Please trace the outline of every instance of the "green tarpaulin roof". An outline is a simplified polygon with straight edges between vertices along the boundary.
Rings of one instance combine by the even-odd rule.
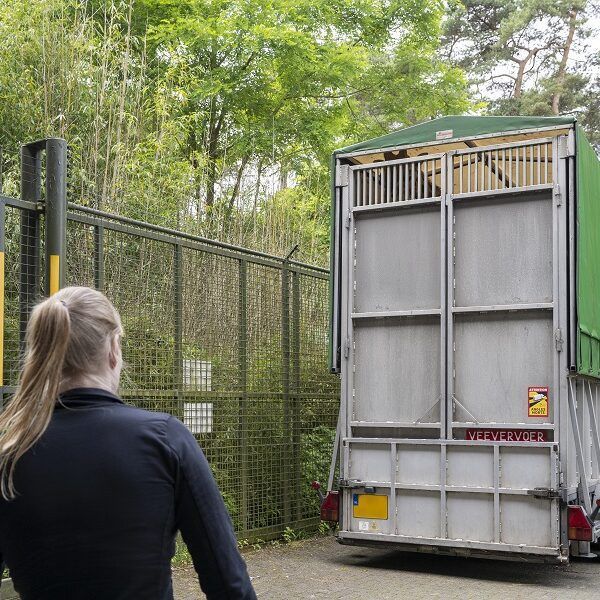
[[[513,117],[499,116],[446,116],[396,131],[389,134],[352,145],[338,150],[335,154],[381,149],[436,141],[436,132],[452,130],[451,136],[441,142],[459,138],[526,130],[572,124],[576,120],[572,117],[529,117],[517,116]]]

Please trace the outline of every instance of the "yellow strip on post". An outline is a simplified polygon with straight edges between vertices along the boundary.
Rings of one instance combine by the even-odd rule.
[[[5,256],[4,252],[0,252],[0,386],[4,385],[3,369],[4,349],[4,299],[5,277]]]
[[[357,518],[388,520],[388,495],[370,494],[353,494],[353,517]]]
[[[49,294],[52,295],[59,291],[60,287],[60,259],[59,255],[50,255],[49,286]]]

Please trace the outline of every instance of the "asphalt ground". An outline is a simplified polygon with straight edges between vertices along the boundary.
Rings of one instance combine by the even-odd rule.
[[[268,546],[244,554],[259,600],[323,599],[366,600],[428,599],[539,600],[587,600],[600,599],[600,560],[573,561],[566,566],[438,556],[400,552],[388,549],[378,549],[339,545],[333,537],[324,537],[277,546]],[[205,598],[200,590],[192,567],[175,568],[173,575],[176,600],[196,600]]]

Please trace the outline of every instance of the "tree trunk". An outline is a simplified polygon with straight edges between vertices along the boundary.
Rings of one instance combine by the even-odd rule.
[[[559,114],[560,106],[560,101],[562,93],[562,88],[565,79],[568,60],[574,37],[576,29],[577,21],[578,9],[572,7],[569,13],[569,28],[562,56],[555,79],[556,79],[556,88],[552,96],[552,112],[555,116]]]
[[[231,211],[239,194],[241,183],[242,176],[245,168],[249,160],[249,156],[244,156],[242,160],[239,168],[237,174],[236,179],[229,202],[229,210]]]

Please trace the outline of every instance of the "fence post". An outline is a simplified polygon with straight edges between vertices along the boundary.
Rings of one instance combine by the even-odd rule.
[[[182,249],[180,244],[174,244],[174,294],[175,298],[174,309],[174,380],[177,403],[177,409],[179,418],[184,419],[183,386],[183,349],[182,351],[183,323],[182,272]]]
[[[300,381],[300,277],[298,272],[292,271],[292,302],[291,325],[291,339],[292,383],[291,387],[293,395],[292,402],[292,441],[293,463],[295,511],[295,517],[296,523],[302,519],[301,460],[301,414]]]
[[[45,227],[45,242],[46,270],[45,291],[47,295],[52,295],[64,286],[65,266],[66,225],[67,183],[66,173],[67,169],[67,144],[65,140],[57,138],[51,138],[46,141],[46,204]]]
[[[104,227],[101,223],[94,227],[94,285],[97,290],[104,292],[105,290],[104,263]]]
[[[0,408],[2,408],[4,403],[4,328],[5,308],[4,304],[5,284],[5,203],[2,199],[0,202]],[[0,194],[2,193],[3,177],[3,161],[2,150],[0,147]]]
[[[241,538],[246,539],[249,528],[248,513],[248,432],[247,413],[248,393],[247,386],[247,373],[248,369],[247,358],[248,333],[247,326],[247,260],[239,259],[239,288],[238,303],[239,307],[238,324],[238,363],[240,398],[239,403],[239,445],[241,497]]]
[[[281,344],[283,419],[283,467],[282,471],[283,479],[283,499],[284,527],[289,527],[291,523],[291,504],[290,500],[291,492],[290,480],[292,475],[289,469],[291,462],[291,427],[290,392],[290,347],[289,324],[289,273],[287,257],[282,266],[281,275],[282,290],[281,295]]]
[[[19,320],[20,342],[22,347],[24,341],[26,328],[31,307],[37,298],[39,291],[39,263],[40,241],[39,213],[37,209],[20,211],[20,261],[19,286]],[[41,157],[42,147],[38,142],[21,146],[21,199],[39,206],[41,199]]]

